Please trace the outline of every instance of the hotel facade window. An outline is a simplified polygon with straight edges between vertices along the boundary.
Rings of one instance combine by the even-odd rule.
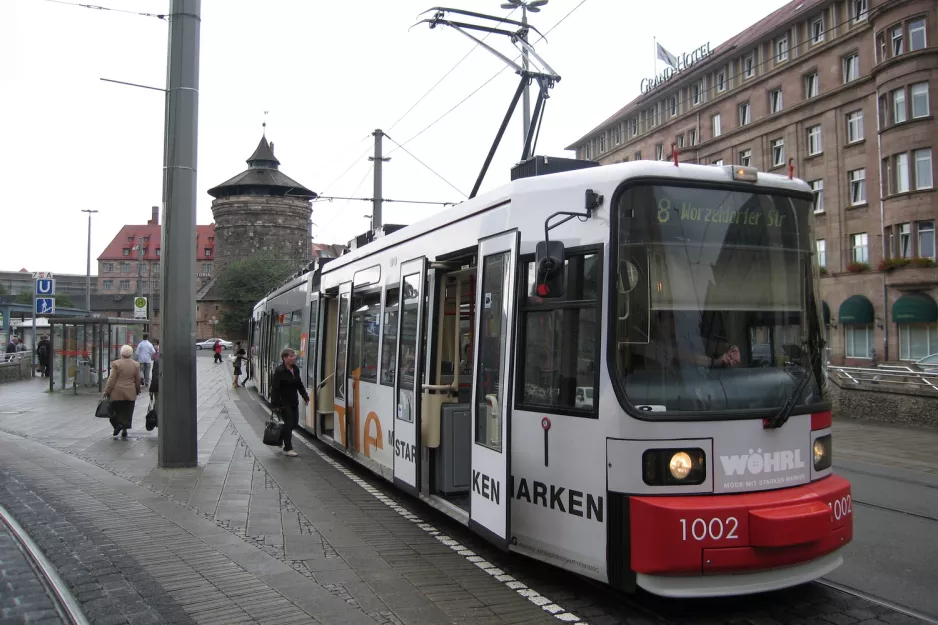
[[[773,167],[784,165],[785,160],[784,139],[776,139],[771,142],[772,163]]]
[[[924,190],[933,188],[932,152],[930,148],[917,150],[913,152],[915,164],[915,186],[916,190]]]
[[[822,145],[821,126],[819,125],[811,126],[807,131],[807,138],[808,152],[811,156],[819,154],[823,151]]]
[[[824,193],[823,180],[814,180],[809,183],[812,189],[815,194],[816,200],[814,212],[817,213],[821,213],[825,212],[824,205]]]
[[[866,203],[866,190],[865,169],[856,169],[848,172],[848,178],[850,189],[850,204],[853,206],[861,205]]]
[[[770,112],[774,114],[782,111],[783,107],[783,99],[782,90],[779,88],[770,91]]]
[[[860,263],[869,263],[868,233],[859,233],[850,235],[853,262]]]
[[[864,140],[863,115],[863,110],[857,110],[847,114],[846,118],[847,126],[847,133],[848,143],[855,143]]]

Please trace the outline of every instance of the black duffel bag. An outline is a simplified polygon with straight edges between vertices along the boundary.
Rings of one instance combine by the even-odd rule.
[[[279,420],[279,416],[275,410],[266,424],[263,437],[263,444],[279,447],[282,447],[283,427],[283,423]]]

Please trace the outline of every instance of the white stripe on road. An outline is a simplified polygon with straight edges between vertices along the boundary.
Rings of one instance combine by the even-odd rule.
[[[439,541],[510,589],[514,590],[521,596],[562,622],[588,625],[575,614],[565,611],[563,608],[482,558],[453,539],[441,533],[435,528],[365,481],[318,449],[302,436],[297,436],[299,440],[327,463],[393,510]]]

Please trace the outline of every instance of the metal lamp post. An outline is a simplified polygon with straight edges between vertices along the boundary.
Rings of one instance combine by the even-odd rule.
[[[527,44],[527,15],[528,11],[535,13],[541,12],[539,7],[547,4],[549,0],[507,0],[507,2],[501,4],[501,8],[514,10],[520,7],[522,10],[523,39]],[[527,139],[530,122],[530,102],[529,85],[525,85],[523,93],[523,142]],[[522,46],[522,66],[525,71],[529,68],[528,53],[528,49]]]
[[[86,307],[90,315],[91,307],[91,242],[91,218],[93,213],[99,212],[98,210],[82,209],[81,212],[88,213],[88,232],[87,255],[86,280]]]

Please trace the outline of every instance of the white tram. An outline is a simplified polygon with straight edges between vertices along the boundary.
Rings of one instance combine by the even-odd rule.
[[[794,585],[821,577],[842,564],[840,549],[853,537],[850,483],[831,472],[831,408],[824,396],[823,331],[812,230],[812,193],[804,182],[740,167],[681,165],[642,161],[521,179],[377,240],[297,277],[256,305],[251,340],[255,383],[266,399],[269,377],[283,347],[293,347],[315,396],[304,423],[321,440],[502,547],[629,591],[639,587],[664,596],[713,596],[749,593]]]

